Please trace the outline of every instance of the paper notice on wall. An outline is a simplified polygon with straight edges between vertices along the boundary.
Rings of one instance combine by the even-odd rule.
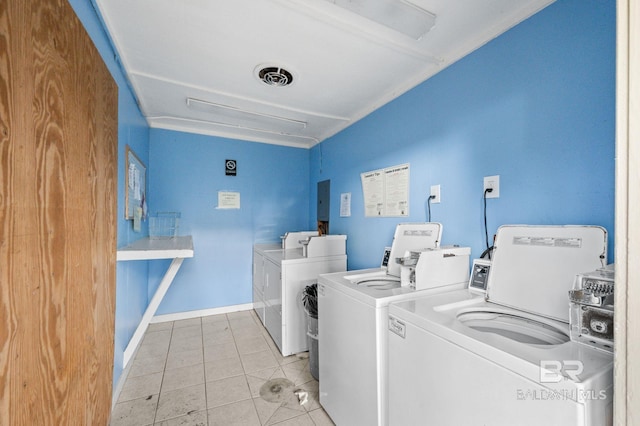
[[[409,169],[409,164],[396,167],[385,169],[385,210],[386,216],[408,216],[408,211],[409,207],[408,203]]]
[[[340,216],[343,217],[350,217],[351,215],[351,193],[342,193],[341,195],[340,210]]]
[[[134,177],[134,189],[133,187],[134,198],[137,202],[142,200],[142,193],[141,178],[140,171],[137,167],[135,170]]]
[[[130,189],[133,189],[135,184],[135,176],[137,169],[136,165],[132,163],[130,165],[129,163],[128,178],[128,184]]]
[[[366,217],[382,216],[384,209],[384,174],[382,169],[361,174],[361,178],[364,198],[364,208]]]
[[[129,164],[128,177],[128,181],[129,189],[132,195],[134,200],[142,200],[141,176],[140,171],[134,163]]]
[[[133,228],[134,232],[141,232],[141,224],[143,211],[142,207],[136,206],[135,208],[134,206]]]
[[[218,204],[217,209],[240,209],[240,192],[222,191],[218,191]]]
[[[403,164],[397,166],[361,173],[361,178],[363,190],[365,217],[374,217],[409,216],[409,174],[410,168],[409,164]]]

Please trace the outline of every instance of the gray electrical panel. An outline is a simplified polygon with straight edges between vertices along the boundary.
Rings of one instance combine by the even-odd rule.
[[[326,180],[317,183],[317,220],[319,221],[328,222],[330,214],[330,180]]]

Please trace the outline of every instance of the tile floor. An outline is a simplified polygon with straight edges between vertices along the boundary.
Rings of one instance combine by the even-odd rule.
[[[283,358],[265,328],[261,324],[253,310],[150,325],[138,350],[112,414],[111,426],[135,426],[158,425],[168,426],[187,425],[209,426],[218,425],[277,425],[286,426],[295,425],[308,426],[334,424],[318,403],[318,383],[310,374],[308,364],[308,352]],[[300,398],[295,391],[306,391],[307,402],[300,404]]]

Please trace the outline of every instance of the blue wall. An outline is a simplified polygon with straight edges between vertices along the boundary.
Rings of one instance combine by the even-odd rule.
[[[482,203],[482,176],[501,175],[501,198],[488,200],[489,233],[506,223],[555,224],[599,224],[610,231],[610,261],[613,253],[614,181],[615,0],[561,0],[334,137],[309,150],[305,150],[160,130],[149,130],[124,77],[103,27],[89,0],[70,0],[119,86],[118,248],[148,234],[146,228],[135,234],[123,216],[125,147],[128,143],[148,167],[148,194],[150,211],[182,211],[182,234],[193,235],[196,257],[187,260],[160,307],[158,314],[213,308],[251,302],[251,248],[254,243],[276,241],[285,231],[316,228],[316,182],[331,178],[331,232],[348,234],[349,269],[378,266],[383,247],[390,243],[397,222],[426,220],[426,200],[430,185],[441,185],[442,203],[432,205],[432,219],[444,224],[443,243],[471,245],[475,257],[483,250]],[[122,355],[168,263],[158,261],[117,263],[114,385],[122,374]],[[364,218],[360,173],[407,162],[411,164],[410,218]],[[241,195],[241,210],[215,210],[218,190],[238,191]],[[339,218],[339,195],[344,192],[352,192],[352,217]],[[238,177],[224,177],[223,160],[236,159],[239,165]]]
[[[142,233],[133,233],[131,222],[124,220],[124,172],[125,146],[129,145],[143,162],[148,163],[149,128],[139,109],[120,67],[116,60],[110,41],[103,28],[102,24],[89,0],[70,0],[69,2],[80,19],[106,64],[118,86],[118,169],[117,246],[121,247],[148,234],[145,228]],[[116,384],[123,370],[122,366],[124,350],[139,323],[148,303],[147,292],[148,270],[147,262],[118,262],[116,276],[115,350],[113,383]],[[114,326],[105,324],[105,327]]]
[[[252,248],[254,243],[281,241],[278,237],[288,231],[305,229],[309,216],[309,150],[256,143],[156,129],[152,129],[150,138],[149,197],[149,211],[180,211],[182,215],[180,227],[180,235],[193,235],[195,257],[185,261],[156,313],[161,314],[206,309],[248,303],[252,303]],[[240,193],[241,208],[232,210],[217,209],[218,191],[236,191]],[[156,261],[150,264],[149,293],[153,293],[169,263]],[[237,176],[225,176],[224,165],[226,159],[235,159],[238,165]]]
[[[315,223],[316,182],[331,178],[331,232],[347,234],[349,270],[378,266],[384,245],[390,245],[395,225],[402,221],[426,221],[426,201],[431,185],[441,185],[441,203],[432,205],[432,220],[443,223],[443,244],[460,244],[472,247],[472,257],[479,257],[484,247],[482,200],[484,176],[500,175],[500,199],[488,199],[488,224],[490,237],[501,224],[594,224],[606,227],[609,233],[609,260],[613,255],[614,208],[615,100],[615,0],[560,0],[344,131],[313,148],[311,152],[310,225]],[[410,218],[365,218],[360,173],[402,163],[410,163]],[[352,215],[348,218],[339,217],[340,193],[352,193]]]

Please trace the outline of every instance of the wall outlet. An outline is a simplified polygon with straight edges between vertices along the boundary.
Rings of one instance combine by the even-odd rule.
[[[439,203],[440,203],[440,185],[432,185],[430,188],[430,195],[436,197],[430,200],[432,204]]]
[[[494,176],[488,176],[484,177],[484,181],[483,194],[486,189],[491,188],[493,191],[486,193],[486,198],[499,198],[500,192],[500,178],[498,174]]]

